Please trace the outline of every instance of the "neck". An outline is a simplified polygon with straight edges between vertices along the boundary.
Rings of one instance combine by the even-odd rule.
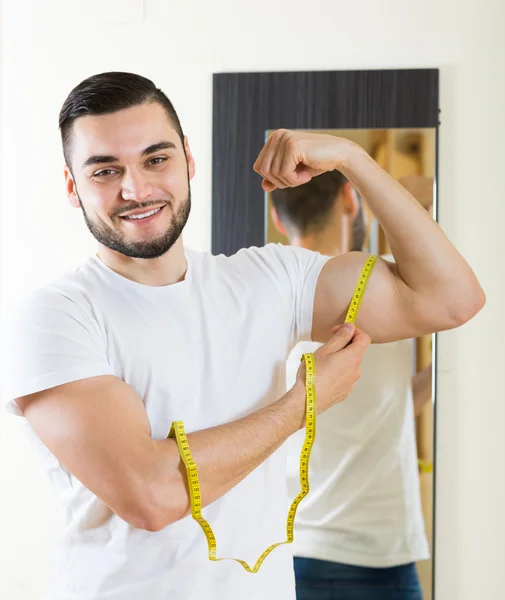
[[[336,209],[332,214],[328,215],[326,226],[323,230],[318,232],[304,235],[296,231],[291,231],[290,242],[291,245],[305,248],[322,254],[328,256],[336,256],[350,251],[352,234],[351,229],[352,225],[348,215],[342,213],[340,209],[341,203],[337,203]]]
[[[342,245],[340,240],[336,238],[334,230],[332,230],[330,236],[327,232],[326,234],[300,236],[296,235],[291,238],[290,243],[293,246],[302,247],[329,256],[335,256],[344,252]]]
[[[102,262],[118,274],[132,281],[145,285],[158,287],[174,284],[184,280],[187,269],[187,262],[182,241],[182,237],[179,238],[170,250],[160,257],[153,259],[140,259],[128,257],[110,249],[100,243],[97,255]]]

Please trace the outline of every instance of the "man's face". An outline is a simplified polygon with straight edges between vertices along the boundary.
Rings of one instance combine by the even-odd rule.
[[[105,115],[80,117],[74,123],[70,153],[72,172],[65,168],[68,196],[73,206],[82,208],[86,223],[94,237],[103,245],[126,256],[145,259],[156,258],[167,252],[178,239],[187,221],[190,210],[190,180],[194,175],[194,162],[186,139],[183,145],[164,108],[159,103],[149,103]]]

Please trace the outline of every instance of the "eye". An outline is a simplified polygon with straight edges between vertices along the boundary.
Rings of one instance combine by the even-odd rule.
[[[99,177],[101,178],[111,176],[117,174],[117,171],[112,169],[103,169],[98,171],[93,174],[93,177]]]
[[[147,162],[147,166],[156,166],[161,164],[167,160],[167,157],[161,156],[157,156],[159,157],[154,157]]]

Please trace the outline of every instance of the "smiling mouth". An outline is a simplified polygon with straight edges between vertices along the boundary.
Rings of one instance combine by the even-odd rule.
[[[134,214],[130,215],[120,216],[121,219],[126,220],[141,220],[146,219],[156,214],[161,211],[163,207],[157,207],[157,208],[141,213]]]

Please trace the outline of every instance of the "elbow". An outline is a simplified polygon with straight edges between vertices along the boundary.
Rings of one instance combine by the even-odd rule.
[[[486,301],[486,296],[479,284],[476,284],[475,288],[471,293],[464,295],[465,299],[462,303],[461,300],[452,312],[452,318],[454,323],[454,327],[458,327],[467,323],[479,313],[485,305]]]
[[[175,511],[168,510],[164,511],[158,510],[151,506],[143,506],[132,512],[127,520],[130,525],[134,528],[150,532],[159,532],[180,519],[183,515],[179,514]]]
[[[452,290],[453,293],[449,294],[445,290],[442,294],[431,297],[428,304],[424,304],[422,308],[420,306],[417,313],[418,332],[415,336],[451,330],[460,327],[468,322],[476,316],[484,306],[486,302],[486,297],[484,292],[477,282],[470,289],[467,287],[463,289]]]
[[[477,282],[471,291],[467,289],[463,290],[458,297],[454,298],[452,302],[447,306],[448,321],[445,329],[451,329],[459,327],[467,323],[481,311],[486,302],[486,297],[484,292]]]
[[[129,524],[136,529],[152,532],[159,532],[174,522],[168,519],[164,515],[154,514],[152,512],[142,511],[143,512],[138,512],[128,520]]]
[[[164,495],[157,494],[154,490],[144,489],[143,493],[135,504],[134,509],[129,511],[127,520],[130,525],[135,528],[150,532],[157,532],[178,521],[186,515],[186,507],[183,498],[175,498],[176,494],[165,491]]]

